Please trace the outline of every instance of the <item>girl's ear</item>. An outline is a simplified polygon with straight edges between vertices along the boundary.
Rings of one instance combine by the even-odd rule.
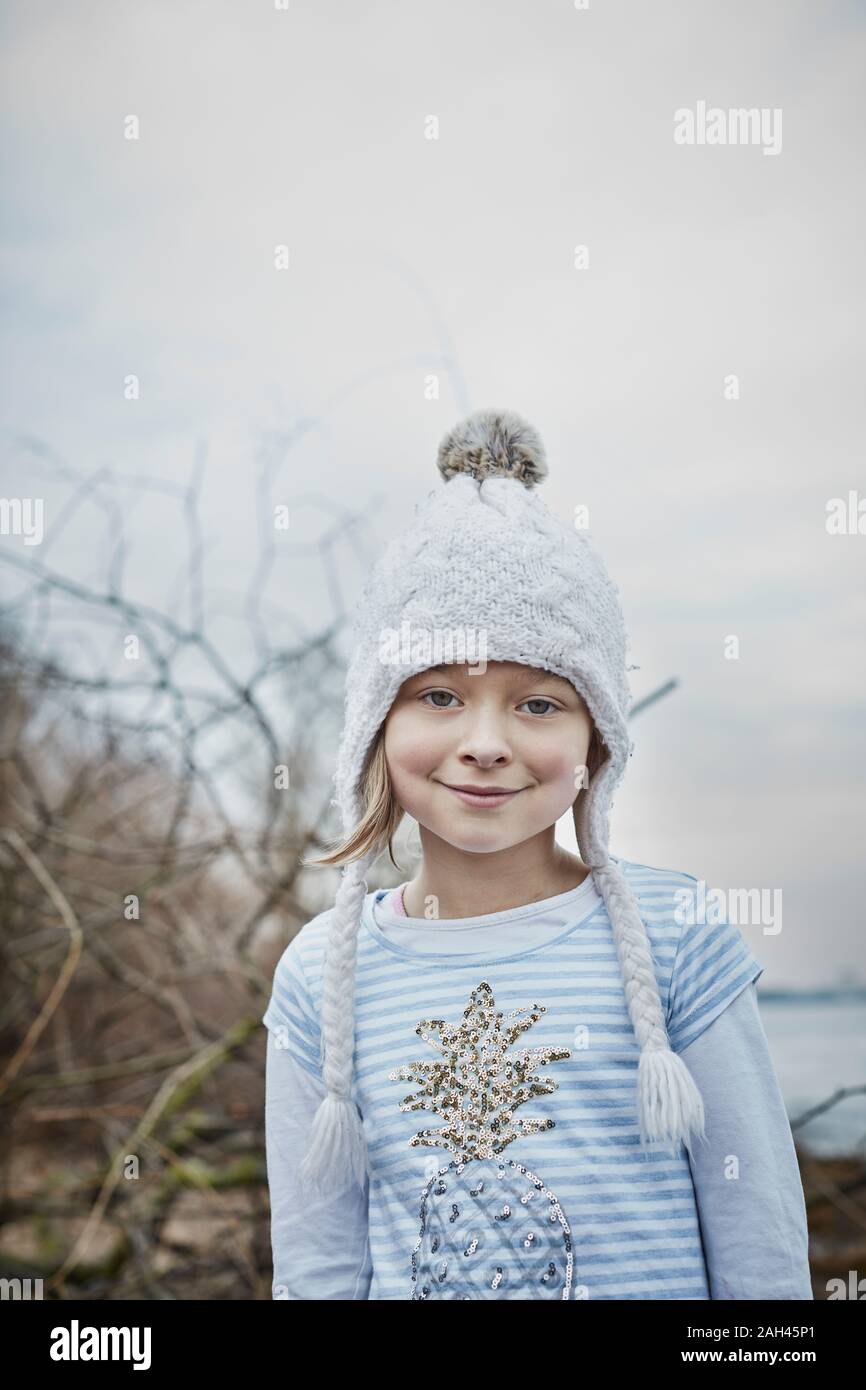
[[[608,751],[603,739],[594,726],[593,728],[586,757],[586,773],[589,786],[580,789],[573,804],[573,810],[575,814],[580,795],[586,794],[594,779],[607,761]]]

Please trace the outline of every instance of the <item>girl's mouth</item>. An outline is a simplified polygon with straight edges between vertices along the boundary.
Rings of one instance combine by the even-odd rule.
[[[455,786],[448,784],[443,784],[463,800],[465,804],[486,809],[503,805],[519,793],[523,789],[491,788],[476,788],[466,785]]]

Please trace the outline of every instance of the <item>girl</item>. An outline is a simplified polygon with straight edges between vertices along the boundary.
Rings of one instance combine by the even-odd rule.
[[[755,983],[763,970],[735,925],[697,911],[697,879],[611,856],[607,817],[630,754],[625,630],[616,589],[588,538],[549,513],[535,489],[548,471],[537,432],[511,412],[484,411],[463,421],[441,441],[438,464],[445,482],[418,507],[412,527],[386,547],[362,598],[335,780],[345,838],[318,863],[344,865],[334,907],[306,923],[279,960],[267,1012],[266,1132],[276,1299],[810,1299],[805,1206],[791,1133],[757,1009]],[[414,877],[395,891],[366,892],[365,877],[406,813],[418,822],[423,856]],[[572,807],[580,858],[557,845],[554,825]]]

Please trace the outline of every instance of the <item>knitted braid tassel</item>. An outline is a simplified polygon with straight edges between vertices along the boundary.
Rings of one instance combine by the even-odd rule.
[[[365,877],[374,856],[370,852],[344,867],[337,893],[329,931],[323,981],[322,1014],[323,1059],[322,1076],[327,1092],[314,1117],[309,1148],[298,1172],[300,1186],[311,1196],[333,1196],[354,1181],[362,1188],[370,1170],[361,1116],[351,1093],[355,1039],[354,999],[358,928],[367,887]]]
[[[704,1107],[700,1093],[685,1063],[670,1047],[648,939],[630,886],[617,866],[609,860],[602,865],[592,868],[593,879],[605,902],[612,927],[630,1016],[641,1052],[637,1080],[637,1107],[641,1141],[646,1156],[646,1145],[653,1143],[676,1145],[682,1141],[691,1153],[693,1138],[706,1140]]]

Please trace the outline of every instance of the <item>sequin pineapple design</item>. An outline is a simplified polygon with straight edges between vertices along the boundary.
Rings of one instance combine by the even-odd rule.
[[[411,1298],[570,1298],[574,1275],[571,1230],[560,1203],[541,1178],[515,1160],[497,1158],[513,1141],[554,1127],[554,1120],[546,1117],[515,1118],[515,1110],[538,1095],[553,1093],[559,1082],[537,1076],[537,1069],[571,1056],[570,1049],[560,1046],[524,1047],[509,1054],[510,1045],[547,1011],[543,1004],[518,1007],[506,1013],[496,1010],[492,986],[482,981],[471,993],[460,1023],[423,1019],[414,1031],[441,1054],[440,1060],[418,1060],[391,1070],[388,1079],[417,1081],[421,1089],[400,1102],[401,1111],[430,1110],[445,1120],[443,1127],[422,1129],[408,1143],[445,1148],[455,1156],[428,1181],[421,1196],[419,1235],[412,1253]]]

